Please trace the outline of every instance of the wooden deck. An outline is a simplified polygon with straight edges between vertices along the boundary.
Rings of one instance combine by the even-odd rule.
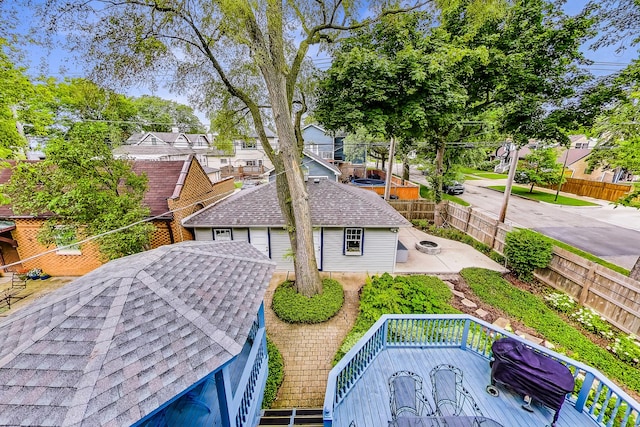
[[[432,405],[430,373],[431,369],[440,364],[450,364],[462,369],[464,377],[463,384],[473,397],[480,408],[484,416],[493,419],[506,427],[543,426],[550,425],[555,412],[534,402],[533,406],[534,412],[530,413],[521,408],[523,401],[521,397],[498,385],[500,397],[492,397],[484,390],[490,381],[490,369],[487,359],[474,352],[456,348],[387,348],[378,355],[352,389],[335,409],[333,426],[347,427],[354,420],[356,426],[387,426],[391,418],[388,379],[394,372],[402,370],[411,371],[423,377],[423,392]],[[564,403],[556,427],[594,426],[598,425],[588,415],[578,412],[569,400]]]

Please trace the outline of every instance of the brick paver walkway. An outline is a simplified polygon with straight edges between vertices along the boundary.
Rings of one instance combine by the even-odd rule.
[[[346,273],[332,274],[331,277],[342,283],[345,293],[345,302],[341,310],[329,321],[319,324],[306,325],[288,324],[279,320],[271,309],[272,296],[276,286],[286,278],[283,274],[275,273],[265,297],[265,312],[267,333],[270,339],[276,344],[283,356],[285,367],[285,377],[277,398],[272,408],[319,408],[323,406],[328,374],[332,367],[332,360],[343,339],[354,324],[358,311],[358,291],[365,282],[367,275],[363,273]]]

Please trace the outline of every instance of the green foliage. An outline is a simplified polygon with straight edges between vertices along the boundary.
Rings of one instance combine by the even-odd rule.
[[[367,281],[361,292],[359,313],[354,326],[345,339],[334,359],[334,364],[344,356],[383,314],[424,314],[428,313],[441,314],[460,313],[449,304],[452,294],[449,288],[437,277],[421,275],[391,277],[387,272],[381,276],[374,276]]]
[[[344,301],[344,292],[340,283],[335,280],[329,279],[323,279],[323,292],[314,296],[309,298],[297,292],[293,281],[286,281],[279,285],[274,293],[272,307],[276,315],[282,320],[289,323],[321,323],[333,317],[340,309]]]
[[[35,163],[17,163],[10,181],[3,190],[11,199],[14,212],[35,216],[47,214],[48,218],[38,235],[39,241],[46,245],[71,243],[88,237],[110,232],[140,221],[149,216],[150,210],[141,203],[148,185],[146,176],[135,174],[129,161],[113,159],[110,148],[105,142],[111,130],[104,123],[77,123],[68,131],[66,139],[52,138],[46,146],[46,160]],[[102,259],[108,260],[139,252],[147,248],[154,228],[152,224],[144,222],[117,232],[106,234],[97,240]],[[75,236],[70,237],[60,230],[70,230],[75,232]]]
[[[582,325],[587,330],[593,333],[604,336],[606,338],[612,338],[614,334],[610,324],[593,309],[585,307],[581,307],[574,312],[570,314],[570,317],[574,319]]]
[[[143,95],[132,100],[136,110],[137,119],[144,123],[141,130],[146,131],[171,132],[175,126],[180,132],[191,133],[204,133],[205,129],[195,114],[193,108],[173,101],[162,99],[156,96]]]
[[[504,254],[510,267],[519,279],[526,281],[532,280],[534,268],[544,268],[548,266],[553,256],[553,246],[550,240],[538,233],[527,229],[521,229],[507,233],[505,240]]]
[[[608,347],[618,358],[637,367],[640,367],[640,343],[635,335],[627,335],[625,336],[615,338],[613,346]]]
[[[610,352],[594,343],[575,328],[571,326],[551,308],[547,306],[541,298],[515,287],[502,278],[498,272],[477,268],[466,268],[461,271],[461,275],[474,293],[481,300],[534,329],[548,340],[559,346],[559,350],[564,349],[569,356],[599,370],[609,377],[623,383],[636,392],[640,392],[640,370],[618,359]]]
[[[277,346],[267,337],[268,369],[268,375],[265,388],[263,401],[262,402],[262,409],[269,409],[277,397],[278,390],[284,379],[284,360]]]
[[[533,192],[533,186],[542,186],[557,185],[564,181],[562,173],[563,168],[561,164],[557,162],[557,155],[555,149],[551,148],[540,148],[534,150],[518,163],[518,168],[514,179],[517,183],[530,185],[530,192]]]
[[[559,292],[554,292],[545,296],[545,300],[547,301],[550,306],[563,313],[567,314],[571,313],[575,310],[576,304],[575,300],[570,296],[566,294]]]

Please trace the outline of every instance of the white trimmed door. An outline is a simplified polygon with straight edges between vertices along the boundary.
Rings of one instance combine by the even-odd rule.
[[[269,243],[269,234],[267,228],[250,228],[250,241],[253,246],[266,256],[270,258]]]

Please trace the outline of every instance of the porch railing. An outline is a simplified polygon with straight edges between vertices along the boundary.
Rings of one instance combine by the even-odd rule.
[[[372,327],[329,373],[324,405],[324,427],[330,427],[333,423],[334,408],[339,405],[378,355],[387,348],[432,348],[457,347],[463,350],[474,352],[489,360],[491,356],[491,343],[502,337],[511,337],[526,344],[531,349],[546,355],[566,365],[573,374],[578,386],[567,398],[578,411],[588,414],[598,425],[622,427],[640,425],[640,404],[597,370],[546,348],[526,341],[519,337],[484,321],[467,315],[383,315]]]

